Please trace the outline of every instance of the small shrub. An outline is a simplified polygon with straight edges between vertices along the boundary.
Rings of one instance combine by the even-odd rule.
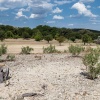
[[[88,78],[93,79],[97,78],[98,74],[100,74],[100,62],[99,61],[100,57],[100,53],[98,49],[91,49],[91,51],[83,57],[83,62],[86,67],[87,65]]]
[[[76,38],[75,40],[75,37],[71,37],[70,40],[74,42],[75,42]]]
[[[2,49],[0,47],[0,57],[2,54]]]
[[[90,51],[94,49],[90,47],[86,47],[85,50],[86,53],[90,52]]]
[[[60,36],[55,39],[59,42],[60,47],[61,46],[61,42],[62,43],[67,39],[63,36]]]
[[[29,53],[35,49],[28,47],[30,46],[25,46],[27,47],[22,47],[21,50],[21,54],[31,54]]]
[[[84,48],[78,45],[73,46],[75,45],[70,45],[69,47],[69,51],[72,55],[73,56],[78,56],[83,50],[84,52]]]
[[[15,59],[15,55],[11,54],[8,54],[6,58],[8,61],[14,61]]]
[[[56,47],[51,45],[46,48],[43,47],[43,53],[59,53],[59,51],[54,48]]]
[[[64,53],[67,53],[67,50],[64,50]]]
[[[6,48],[5,44],[2,44],[0,47],[0,57],[2,54],[6,54],[7,52],[7,46]]]

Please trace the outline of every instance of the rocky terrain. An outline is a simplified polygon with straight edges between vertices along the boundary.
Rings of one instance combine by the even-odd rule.
[[[95,80],[94,81],[86,78],[85,76],[80,73],[85,72],[86,68],[83,64],[82,61],[82,57],[72,57],[68,54],[32,54],[30,55],[16,55],[16,60],[14,61],[9,61],[5,62],[5,67],[9,67],[10,71],[10,74],[11,78],[5,82],[0,84],[0,100],[100,100],[100,78],[99,78]],[[35,96],[27,97],[22,98],[22,95],[26,93],[36,93],[36,95]]]

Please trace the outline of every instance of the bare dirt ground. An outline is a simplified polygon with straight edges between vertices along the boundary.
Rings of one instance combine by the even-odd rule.
[[[86,77],[80,74],[85,71],[86,71],[86,67],[83,65],[82,61],[82,57],[71,57],[70,54],[65,53],[61,54],[42,54],[42,50],[43,46],[47,46],[50,45],[45,42],[47,41],[36,42],[33,40],[25,40],[19,39],[15,41],[16,40],[10,39],[12,40],[6,40],[2,43],[5,43],[7,46],[9,51],[7,52],[10,53],[20,53],[21,47],[24,46],[30,46],[34,48],[34,54],[28,55],[21,55],[17,54],[15,55],[16,57],[15,61],[8,61],[4,62],[5,66],[5,67],[9,67],[10,71],[10,74],[11,78],[5,83],[0,84],[0,100],[100,100],[100,77],[97,79],[93,81],[86,78]],[[62,51],[69,48],[67,47],[71,44],[69,43],[63,43],[60,47],[57,41],[52,41],[51,44],[54,44],[58,50],[62,50]],[[21,95],[25,93],[38,93],[38,95],[28,98],[21,98]],[[38,59],[38,56],[41,56],[41,59]],[[4,86],[7,84],[8,84],[8,86]],[[39,53],[40,54],[35,54],[35,53]],[[96,46],[91,46],[94,47]],[[19,99],[16,98],[18,97]]]
[[[11,62],[12,61],[9,61],[5,62],[5,67],[9,67],[10,69],[10,74],[11,78],[6,82],[10,81],[8,86],[5,86],[5,83],[0,84],[0,100],[100,100],[100,78],[97,79],[93,81],[86,78],[85,76],[81,75],[81,73],[85,71],[86,67],[83,65],[81,57],[71,57],[70,55],[66,54],[33,54],[29,55],[16,55],[16,60]],[[21,97],[22,93],[23,95],[25,93],[36,93],[40,94],[29,98],[20,99],[16,99],[17,97]],[[35,57],[37,56],[41,56],[41,59],[39,60]]]
[[[24,46],[29,46],[35,49],[34,50],[32,53],[43,53],[43,47],[46,47],[50,45],[51,44],[54,45],[55,45],[56,49],[61,51],[68,50],[68,48],[70,44],[75,44],[73,45],[78,44],[83,45],[83,43],[73,43],[69,41],[64,41],[66,42],[62,43],[62,46],[59,46],[59,44],[56,40],[50,41],[50,44],[48,44],[47,41],[41,40],[43,41],[37,42],[32,39],[28,40],[18,39],[8,39],[4,40],[4,42],[0,42],[0,44],[5,44],[6,45],[8,49],[8,53],[13,53],[17,54],[21,52],[21,48]],[[97,46],[94,44],[93,43],[91,47],[95,48]]]

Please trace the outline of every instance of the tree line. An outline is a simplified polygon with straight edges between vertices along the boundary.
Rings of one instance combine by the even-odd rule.
[[[31,38],[36,40],[37,41],[43,40],[44,39],[48,41],[48,42],[53,39],[55,39],[59,41],[60,42],[61,42],[67,38],[68,39],[73,41],[73,42],[77,39],[82,39],[86,41],[90,41],[96,39],[97,39],[98,36],[100,36],[100,31],[91,30],[87,29],[76,29],[62,28],[52,27],[45,25],[40,25],[34,28],[24,27],[16,27],[8,25],[0,25],[0,40],[3,41],[4,39],[11,38],[17,39],[18,38],[28,39]],[[85,40],[86,36],[89,39]]]

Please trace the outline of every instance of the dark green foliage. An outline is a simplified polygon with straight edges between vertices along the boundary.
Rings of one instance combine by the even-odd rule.
[[[62,45],[60,44],[66,40],[67,39],[63,36],[60,36],[55,39],[59,42],[60,47]]]
[[[97,49],[91,49],[91,51],[83,57],[83,62],[86,67],[87,65],[88,77],[88,78],[93,79],[97,78],[97,77],[100,73],[100,61],[99,63],[100,57],[100,49],[99,48]]]
[[[30,37],[29,34],[30,33],[24,32],[22,34],[23,39],[28,39]]]
[[[7,31],[6,34],[6,38],[13,38],[14,35],[13,34],[11,31]]]
[[[13,38],[16,39],[20,38],[20,36],[16,35],[14,35]]]
[[[35,49],[28,47],[30,46],[25,46],[27,47],[22,47],[21,50],[21,54],[30,54],[32,50],[33,51]]]
[[[0,40],[3,41],[6,37],[6,33],[4,31],[0,31]]]
[[[49,44],[49,41],[52,41],[53,39],[52,35],[48,34],[50,35],[45,36],[44,40],[45,38],[46,42],[47,40]]]
[[[26,39],[29,38],[33,38],[36,36],[36,41],[37,40],[41,40],[39,36],[37,36],[36,35],[37,33],[39,30],[42,36],[42,40],[44,38],[49,34],[51,34],[54,40],[55,37],[56,39],[57,33],[60,33],[57,35],[61,36],[64,36],[65,38],[70,39],[71,37],[75,37],[75,39],[81,39],[84,34],[88,34],[92,39],[97,39],[98,36],[100,36],[100,31],[91,30],[85,29],[76,29],[62,28],[52,27],[45,25],[40,25],[32,29],[28,27],[15,27],[7,25],[0,25],[0,40],[3,41],[6,37],[9,38],[20,38],[18,37]],[[8,36],[5,35],[8,34]],[[24,33],[25,32],[27,33]],[[4,34],[1,34],[2,33]],[[27,35],[24,35],[25,34]]]
[[[84,52],[84,48],[78,45],[73,46],[75,45],[70,45],[69,47],[69,51],[72,55],[73,56],[78,56],[83,50]]]
[[[50,44],[51,45],[45,48],[43,46],[43,53],[59,53],[59,51],[54,48],[56,47]]]
[[[75,42],[75,37],[71,37],[70,40],[74,42]]]

